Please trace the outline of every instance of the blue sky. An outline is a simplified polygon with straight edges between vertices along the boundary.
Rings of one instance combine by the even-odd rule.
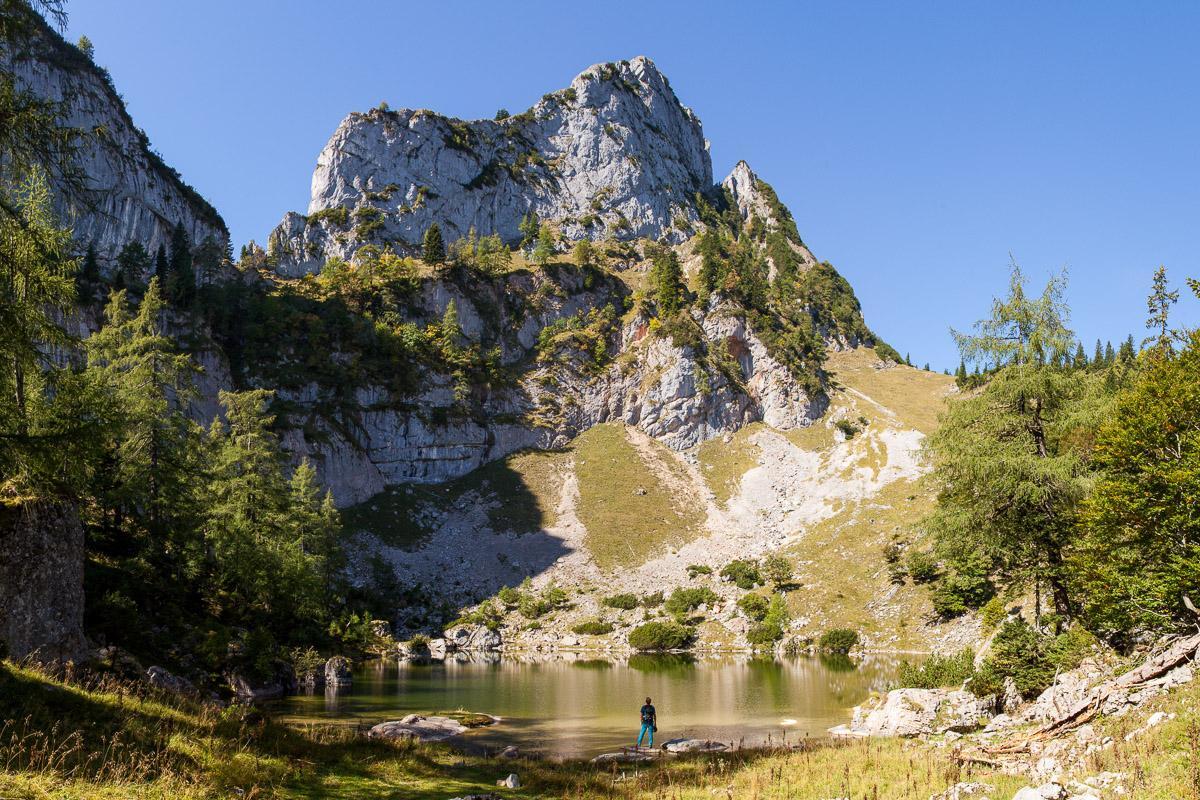
[[[305,210],[315,156],[344,115],[385,101],[394,107],[426,107],[463,118],[491,117],[498,107],[521,111],[593,63],[644,54],[652,57],[704,123],[718,179],[744,157],[791,208],[805,241],[853,282],[871,327],[918,363],[953,368],[958,359],[947,328],[969,326],[1004,287],[1010,252],[1037,281],[1067,266],[1075,327],[1090,352],[1095,338],[1141,337],[1152,269],[1164,263],[1177,286],[1200,270],[1200,3],[671,3],[426,2],[416,3],[247,2],[165,3],[160,0],[72,0],[68,36],[86,33],[157,150],[222,211],[237,245],[264,238],[287,210]],[[1200,324],[1200,304],[1185,289],[1175,317],[1182,324]]]

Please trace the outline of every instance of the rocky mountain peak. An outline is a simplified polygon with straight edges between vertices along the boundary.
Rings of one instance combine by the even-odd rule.
[[[307,216],[289,213],[268,240],[283,275],[295,276],[318,270],[328,257],[349,258],[366,243],[416,248],[429,225],[437,222],[448,239],[465,236],[472,227],[481,235],[496,233],[510,243],[520,239],[520,221],[529,213],[555,225],[566,239],[647,238],[683,241],[695,220],[694,193],[712,188],[712,164],[699,119],[676,98],[666,78],[647,57],[593,65],[579,74],[567,88],[548,94],[524,113],[492,120],[463,121],[425,110],[379,108],[346,116],[318,157]]]

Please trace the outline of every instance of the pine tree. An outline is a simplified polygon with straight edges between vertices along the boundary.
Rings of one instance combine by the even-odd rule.
[[[81,268],[76,278],[76,285],[78,298],[82,303],[89,304],[95,299],[95,291],[97,286],[101,281],[101,277],[97,254],[94,245],[89,245],[86,252]]]
[[[154,268],[154,276],[158,279],[160,287],[164,287],[168,285],[170,274],[170,267],[166,249],[161,243],[155,255]]]
[[[1159,352],[1169,352],[1172,347],[1171,341],[1174,335],[1170,328],[1170,307],[1180,299],[1178,291],[1170,291],[1165,266],[1160,265],[1153,275],[1152,291],[1147,300],[1148,316],[1145,326],[1153,333],[1142,342],[1143,347],[1149,345]]]
[[[1136,350],[1133,335],[1131,334],[1123,341],[1118,351],[1117,358],[1120,363],[1127,365],[1132,363],[1136,357]]]
[[[186,404],[192,395],[192,378],[200,371],[188,355],[180,352],[174,341],[164,333],[162,321],[166,309],[156,277],[150,282],[135,316],[131,313],[125,291],[114,291],[105,310],[106,324],[86,342],[89,373],[111,394],[117,414],[111,432],[112,475],[106,476],[107,485],[111,487],[103,501],[116,519],[131,514],[144,515],[147,526],[155,533],[164,533],[163,526],[186,491],[189,449],[200,433],[186,415]]]
[[[145,248],[140,242],[131,241],[124,246],[117,256],[114,284],[116,288],[123,289],[141,285],[151,265],[151,259]]]
[[[957,385],[962,386],[965,382],[967,378],[967,372],[964,360],[960,360],[960,364],[954,374]]]
[[[535,244],[541,231],[541,225],[536,212],[531,210],[524,215],[518,227],[518,229],[522,237],[519,246],[523,250],[528,248]]]
[[[435,265],[444,263],[446,258],[446,251],[440,228],[436,222],[431,224],[424,234],[423,241],[422,259],[426,264]]]
[[[698,277],[701,297],[706,300],[708,296],[717,291],[722,281],[722,265],[720,257],[720,239],[716,232],[710,228],[702,234],[698,247],[701,257],[701,264]]]
[[[172,231],[169,250],[167,281],[162,287],[164,293],[174,305],[183,308],[191,308],[195,293],[195,275],[190,237],[182,224],[177,222]]]
[[[221,392],[219,398],[225,408],[224,423],[215,421],[208,437],[212,461],[210,478],[204,489],[205,498],[203,527],[213,584],[211,596],[223,603],[222,612],[241,621],[266,622],[275,632],[293,636],[296,625],[319,625],[327,613],[329,559],[338,518],[329,500],[319,501],[311,466],[300,466],[290,480],[284,474],[284,461],[277,438],[271,429],[272,418],[267,408],[273,394],[263,389],[237,393]]]
[[[542,225],[537,237],[537,242],[532,255],[533,260],[538,264],[543,266],[546,265],[555,254],[555,248],[553,234],[549,224]]]
[[[1115,352],[1111,341],[1107,342],[1106,343],[1104,355],[1104,364],[1107,366],[1112,366],[1115,362]]]
[[[677,252],[669,248],[662,248],[654,256],[650,276],[651,283],[654,288],[654,296],[660,317],[670,317],[682,307],[685,289],[682,278],[682,270]]]
[[[89,37],[85,35],[81,35],[77,42],[77,48],[90,60],[94,60],[94,46]]]
[[[70,440],[54,442],[48,437],[61,422],[56,415],[55,381],[63,372],[51,357],[70,343],[55,317],[73,307],[75,300],[74,274],[78,264],[70,258],[71,231],[57,227],[51,205],[48,183],[38,170],[14,191],[0,185],[6,212],[0,215],[0,494],[18,497],[57,482],[72,465]]]
[[[1086,369],[1088,366],[1088,360],[1082,342],[1078,342],[1072,365],[1073,368],[1079,370]]]
[[[1100,369],[1104,364],[1104,353],[1101,341],[1098,337],[1095,344],[1094,354],[1092,360],[1091,365],[1093,369]]]
[[[573,258],[576,264],[582,268],[586,268],[595,266],[595,248],[589,239],[585,238],[578,241],[573,250]]]

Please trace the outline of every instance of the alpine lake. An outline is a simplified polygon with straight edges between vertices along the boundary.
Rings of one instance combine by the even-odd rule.
[[[658,712],[657,744],[676,738],[712,739],[737,746],[765,745],[827,735],[828,728],[848,721],[853,707],[864,701],[872,691],[886,691],[897,673],[900,657],[887,655],[852,660],[844,656],[752,658],[747,656],[695,657],[679,654],[636,655],[610,660],[585,654],[570,653],[539,657],[500,656],[421,661],[375,660],[356,668],[352,686],[296,695],[279,702],[276,710],[287,722],[368,726],[414,714],[432,715],[450,711],[480,712],[500,718],[498,724],[472,729],[448,742],[474,752],[493,752],[513,744],[526,753],[562,758],[588,757],[632,745],[639,729],[639,708],[649,695]]]

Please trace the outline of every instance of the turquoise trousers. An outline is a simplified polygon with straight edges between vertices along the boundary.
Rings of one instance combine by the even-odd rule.
[[[635,746],[640,747],[643,739],[648,733],[649,737],[648,746],[653,747],[654,730],[652,725],[648,723],[643,723]]]

